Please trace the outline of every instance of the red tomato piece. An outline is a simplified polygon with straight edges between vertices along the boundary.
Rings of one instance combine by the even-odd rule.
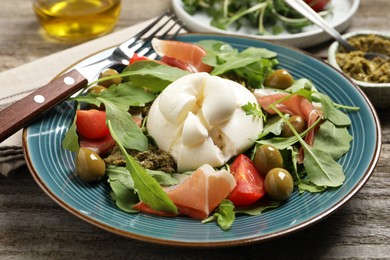
[[[89,110],[79,110],[76,112],[77,116],[76,121],[76,125],[78,133],[83,137],[91,139],[95,139],[104,137],[109,134],[109,130],[106,124],[106,112],[94,109]]]
[[[328,4],[331,1],[329,0],[304,0],[314,11],[319,12],[325,9],[325,8]]]
[[[247,206],[255,202],[265,195],[264,179],[259,173],[256,169],[252,161],[244,154],[240,154],[234,161],[232,165],[230,166],[230,170],[233,174],[236,181],[236,186],[230,194],[228,199],[232,201],[235,206]]]
[[[144,60],[148,60],[150,59],[144,56],[141,56],[136,53],[135,52],[131,58],[130,57],[129,64],[133,64],[135,62]]]

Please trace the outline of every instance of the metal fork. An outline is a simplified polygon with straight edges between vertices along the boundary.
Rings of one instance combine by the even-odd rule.
[[[87,86],[88,82],[92,82],[103,70],[112,67],[125,67],[134,53],[152,58],[158,57],[153,50],[151,44],[151,40],[155,37],[173,39],[183,27],[182,23],[169,11],[167,11],[134,36],[118,46],[114,49],[111,55],[101,60],[82,66],[77,67],[56,78],[52,81],[24,98],[12,104],[0,112],[0,143],[22,128],[31,123],[48,110],[69,97],[73,94]]]
[[[86,66],[76,68],[82,75],[89,75],[89,77],[95,73],[95,77],[103,70],[110,67],[120,67],[129,65],[129,59],[136,53],[139,55],[153,59],[157,58],[157,54],[152,50],[151,43],[152,39],[157,36],[160,38],[171,39],[175,38],[179,32],[183,27],[183,25],[174,14],[168,11],[157,18],[146,27],[130,39],[116,47],[110,56]],[[164,17],[165,21],[159,23]],[[92,80],[92,78],[87,79]]]

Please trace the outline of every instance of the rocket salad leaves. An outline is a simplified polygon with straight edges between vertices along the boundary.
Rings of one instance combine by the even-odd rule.
[[[211,19],[210,25],[226,31],[229,27],[237,30],[244,26],[249,26],[257,29],[257,34],[261,35],[270,34],[279,34],[285,30],[291,33],[296,33],[301,32],[303,28],[312,23],[290,7],[282,0],[228,0],[182,0],[184,10],[192,15],[199,12],[207,14]],[[319,13],[323,17],[327,16],[330,12],[329,10],[324,10],[325,4],[321,8],[317,8],[317,6],[313,6]]]
[[[278,60],[276,58],[277,54],[269,50],[262,48],[255,48],[251,47],[246,49],[239,53],[228,44],[220,41],[207,40],[196,43],[206,50],[207,54],[203,59],[203,62],[213,68],[210,74],[217,76],[224,76],[245,84],[249,88],[259,88],[263,87],[263,81],[266,75],[272,71],[274,67],[278,64]]]

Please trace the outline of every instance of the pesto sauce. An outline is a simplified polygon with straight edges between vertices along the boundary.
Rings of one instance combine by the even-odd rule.
[[[385,60],[378,57],[372,60],[368,60],[364,58],[364,52],[375,52],[385,54],[390,56],[390,40],[376,35],[360,35],[347,40],[351,45],[355,47],[358,51],[347,52],[344,48],[340,47],[340,52],[336,54],[336,60],[341,69],[349,76],[360,81],[376,83],[390,83],[390,59]]]
[[[173,173],[177,172],[177,168],[176,164],[174,160],[170,154],[164,151],[159,149],[155,146],[149,144],[149,148],[146,151],[128,150],[128,154],[132,156],[143,168],[151,170],[162,171],[168,173]],[[125,166],[126,162],[125,158],[117,145],[115,145],[112,150],[110,154],[104,159],[105,163],[118,166]]]

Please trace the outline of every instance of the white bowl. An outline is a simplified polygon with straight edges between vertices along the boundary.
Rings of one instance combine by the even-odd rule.
[[[372,102],[377,109],[381,109],[385,108],[390,107],[390,83],[375,83],[365,82],[354,79],[350,77],[365,93]],[[341,71],[343,70],[339,66],[336,61],[336,54],[339,49],[339,42],[335,42],[331,44],[328,50],[328,62],[337,69]],[[390,34],[382,32],[376,31],[367,30],[363,31],[359,31],[347,33],[342,36],[346,39],[361,35],[369,35],[374,34],[386,38],[390,40]]]
[[[172,0],[172,6],[174,11],[180,20],[184,23],[186,28],[192,32],[207,32],[250,37],[262,40],[278,41],[279,42],[295,46],[295,47],[304,48],[310,47],[322,43],[332,38],[321,29],[315,25],[306,26],[301,33],[292,34],[285,32],[278,35],[257,35],[256,29],[244,25],[238,30],[233,26],[226,30],[221,30],[210,25],[211,18],[205,12],[198,12],[194,15],[191,15],[184,10],[183,0]],[[360,0],[336,0],[331,3],[332,14],[326,18],[327,20],[337,31],[342,32],[346,30],[351,23],[352,19],[359,7]]]

